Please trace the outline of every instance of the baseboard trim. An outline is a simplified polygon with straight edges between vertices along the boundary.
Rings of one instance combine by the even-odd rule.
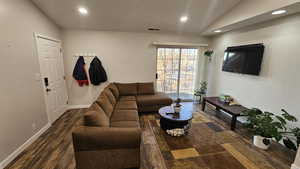
[[[300,169],[300,167],[294,164],[292,164],[291,169]]]
[[[50,126],[51,128],[51,125],[52,124],[48,123],[35,134],[30,138],[23,144],[12,153],[5,159],[1,162],[0,163],[0,169],[2,169],[6,166],[12,161],[23,151],[36,140],[37,140],[37,138],[43,134]]]
[[[91,106],[89,105],[70,105],[69,104],[68,109],[77,109],[84,108],[88,108]]]

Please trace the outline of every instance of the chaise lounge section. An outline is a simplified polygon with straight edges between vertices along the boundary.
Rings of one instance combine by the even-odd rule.
[[[154,90],[154,83],[110,83],[101,93],[97,100],[96,100],[84,114],[84,125],[77,128],[73,131],[73,142],[77,169],[105,169],[138,168],[140,164],[140,154],[141,132],[138,113],[141,112],[155,112],[159,110],[159,108],[172,104],[172,100],[166,95],[162,93],[156,93]]]

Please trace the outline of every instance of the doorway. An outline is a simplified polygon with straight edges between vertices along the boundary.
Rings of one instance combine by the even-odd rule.
[[[49,122],[52,123],[56,120],[66,111],[67,107],[68,95],[67,96],[65,77],[63,59],[61,47],[61,41],[39,35],[35,35],[38,55],[39,59],[41,76],[42,80],[45,99],[46,105],[46,109]]]
[[[166,93],[174,100],[178,98],[182,99],[184,101],[192,101],[194,96],[193,96],[196,85],[199,59],[198,58],[198,49],[194,48],[157,48],[157,81],[156,79],[157,85],[157,91]]]

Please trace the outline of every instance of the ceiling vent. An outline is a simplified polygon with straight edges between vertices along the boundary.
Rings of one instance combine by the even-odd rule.
[[[160,31],[160,29],[158,28],[148,28],[149,31]]]

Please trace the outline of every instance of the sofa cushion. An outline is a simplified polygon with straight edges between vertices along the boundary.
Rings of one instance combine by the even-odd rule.
[[[104,111],[108,117],[110,117],[112,113],[114,108],[113,106],[106,95],[105,94],[101,94],[97,100],[96,101]]]
[[[153,95],[141,95],[137,96],[137,103],[139,107],[142,106],[146,106],[163,105],[168,105],[172,104],[172,99],[165,94],[163,93],[157,93]]]
[[[92,152],[98,152],[107,153],[105,152],[133,149],[139,148],[141,143],[141,128],[123,128],[101,127],[94,127],[80,126],[75,128],[72,134],[75,153],[75,157],[79,151],[86,153],[80,156],[86,156],[88,151],[90,153],[90,157],[94,155],[101,155]],[[92,165],[92,167],[88,168],[84,165],[81,169],[115,169],[115,167],[102,165],[97,165],[98,167]],[[98,160],[103,157],[106,159],[115,159],[119,157],[119,154],[115,154],[111,156],[102,155],[98,158],[92,158]],[[95,164],[87,158],[89,164]],[[119,169],[123,167],[117,167]],[[139,152],[137,155],[139,156]],[[120,165],[123,166],[125,165]]]
[[[111,118],[111,122],[124,121],[139,121],[138,113],[137,110],[120,110],[118,109],[114,111],[112,116]]]
[[[153,94],[155,93],[154,88],[154,83],[152,82],[148,82],[150,83],[138,83],[138,95],[144,95]]]
[[[86,110],[89,111],[103,111],[103,110],[100,106],[100,105],[95,102]]]
[[[110,125],[112,127],[129,128],[139,128],[139,122],[137,121],[118,121],[114,122],[111,122]]]
[[[122,96],[118,99],[121,101],[136,101],[136,97],[134,96]]]
[[[109,88],[105,88],[103,92],[108,98],[110,102],[111,102],[114,107],[117,101],[111,90]]]
[[[84,125],[87,126],[92,126],[105,127],[109,127],[110,125],[109,119],[103,110],[100,108],[102,110],[94,111],[89,111],[84,114]]]
[[[118,87],[113,83],[111,83],[105,88],[109,88],[112,92],[116,99],[118,99],[120,94],[119,91]]]
[[[137,83],[116,83],[117,86],[119,90],[120,95],[123,96],[133,96],[137,95]]]
[[[130,109],[137,110],[137,106],[136,101],[121,101],[117,102],[117,103],[115,108],[118,109],[126,109],[126,110]]]

